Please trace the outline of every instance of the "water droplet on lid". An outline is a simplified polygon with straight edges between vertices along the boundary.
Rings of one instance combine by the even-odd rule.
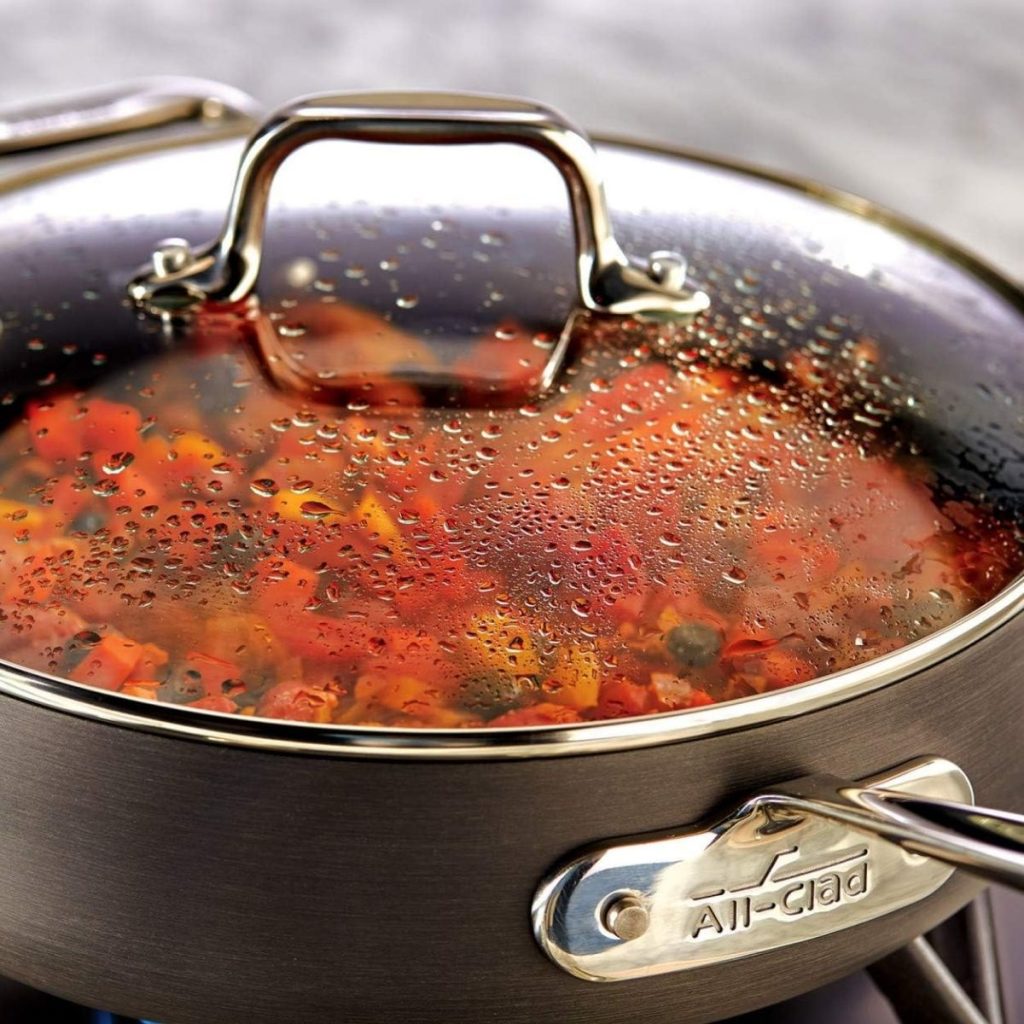
[[[130,452],[118,452],[110,455],[104,462],[101,467],[103,472],[109,475],[117,475],[123,472],[127,467],[131,465],[135,458],[134,454]]]
[[[300,512],[303,517],[313,520],[319,520],[333,514],[339,514],[339,511],[320,501],[311,500],[302,503],[300,506]]]
[[[109,498],[119,493],[119,487],[117,481],[110,479],[106,479],[98,482],[93,486],[92,490],[95,495],[102,498]]]
[[[747,579],[747,575],[744,570],[737,566],[733,566],[731,569],[722,574],[722,578],[727,582],[739,585],[743,584]]]
[[[406,294],[396,299],[396,304],[399,308],[406,309],[413,309],[419,302],[419,296],[412,294]]]
[[[275,481],[269,478],[261,478],[251,482],[250,489],[257,496],[269,498],[277,494],[278,487]]]
[[[299,257],[288,263],[284,269],[284,277],[289,286],[296,288],[306,288],[316,279],[317,271],[317,263],[308,257]]]
[[[72,639],[77,644],[84,646],[93,646],[97,644],[102,640],[102,636],[97,632],[90,630],[84,630],[75,634]]]

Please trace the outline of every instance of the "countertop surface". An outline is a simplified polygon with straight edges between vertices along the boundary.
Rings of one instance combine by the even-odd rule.
[[[936,227],[1018,277],[1024,277],[1024,6],[1021,0],[741,0],[705,4],[682,0],[497,0],[471,5],[455,0],[314,3],[309,0],[209,0],[205,3],[128,0],[6,0],[0,37],[0,104],[147,74],[188,74],[230,81],[269,105],[306,92],[413,87],[506,92],[546,100],[590,128],[706,150],[809,176],[860,193]]]

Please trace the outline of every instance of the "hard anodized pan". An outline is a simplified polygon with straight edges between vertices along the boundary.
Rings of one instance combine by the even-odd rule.
[[[1021,808],[1022,693],[1014,672],[1024,650],[1019,579],[982,607],[919,642],[827,678],[743,700],[651,717],[576,725],[494,730],[394,730],[232,718],[109,694],[7,664],[0,671],[0,972],[84,1004],[181,1024],[273,1020],[580,1022],[713,1020],[791,996],[871,962],[939,922],[978,892],[978,878],[1022,884],[1021,818],[970,806]],[[730,310],[730,284],[715,266],[763,265],[766,290],[812,286],[819,304],[864,321],[923,395],[917,428],[960,479],[1012,513],[1019,495],[1024,296],[989,268],[862,202],[683,154],[609,142],[598,147],[620,238],[631,253],[688,248],[695,280],[708,281],[714,309]],[[41,161],[14,169],[0,197],[4,386],[11,410],[37,386],[53,353],[20,343],[74,324],[85,376],[97,351],[124,361],[158,350],[167,338],[125,295],[158,238],[216,236],[240,145],[219,115],[215,132]],[[662,299],[692,317],[701,301],[675,278],[620,264],[583,138],[542,108],[488,99],[360,96],[310,100],[275,115],[249,145],[241,176],[257,202],[233,204],[239,229],[208,256],[165,245],[157,267],[187,301],[196,258],[202,287],[226,295],[250,289],[258,267],[259,203],[287,146],[327,134],[385,141],[518,140],[551,156],[568,183],[578,225],[578,294],[591,308]],[[494,221],[491,193],[516,193],[503,227],[522,259],[565,276],[569,239],[550,232],[544,181],[508,155],[499,172],[454,184],[447,164],[428,181],[435,204],[453,203],[473,236]],[[340,187],[303,163],[267,265],[309,252],[311,233],[325,230],[320,197]],[[375,203],[393,150],[367,151],[360,195]],[[400,232],[417,230],[421,209],[388,208]],[[180,105],[171,118],[225,110],[214,102]],[[341,226],[367,215],[358,204],[328,211]],[[109,100],[85,119],[96,136]],[[468,159],[451,146],[437,160]]]

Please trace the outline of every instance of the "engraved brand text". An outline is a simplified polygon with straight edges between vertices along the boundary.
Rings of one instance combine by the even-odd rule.
[[[702,940],[745,930],[757,925],[759,919],[787,920],[835,908],[863,898],[870,890],[868,852],[866,848],[847,849],[813,864],[799,864],[799,850],[793,848],[775,856],[760,879],[747,885],[705,893],[691,898],[694,907],[688,916],[687,935],[691,940]]]

